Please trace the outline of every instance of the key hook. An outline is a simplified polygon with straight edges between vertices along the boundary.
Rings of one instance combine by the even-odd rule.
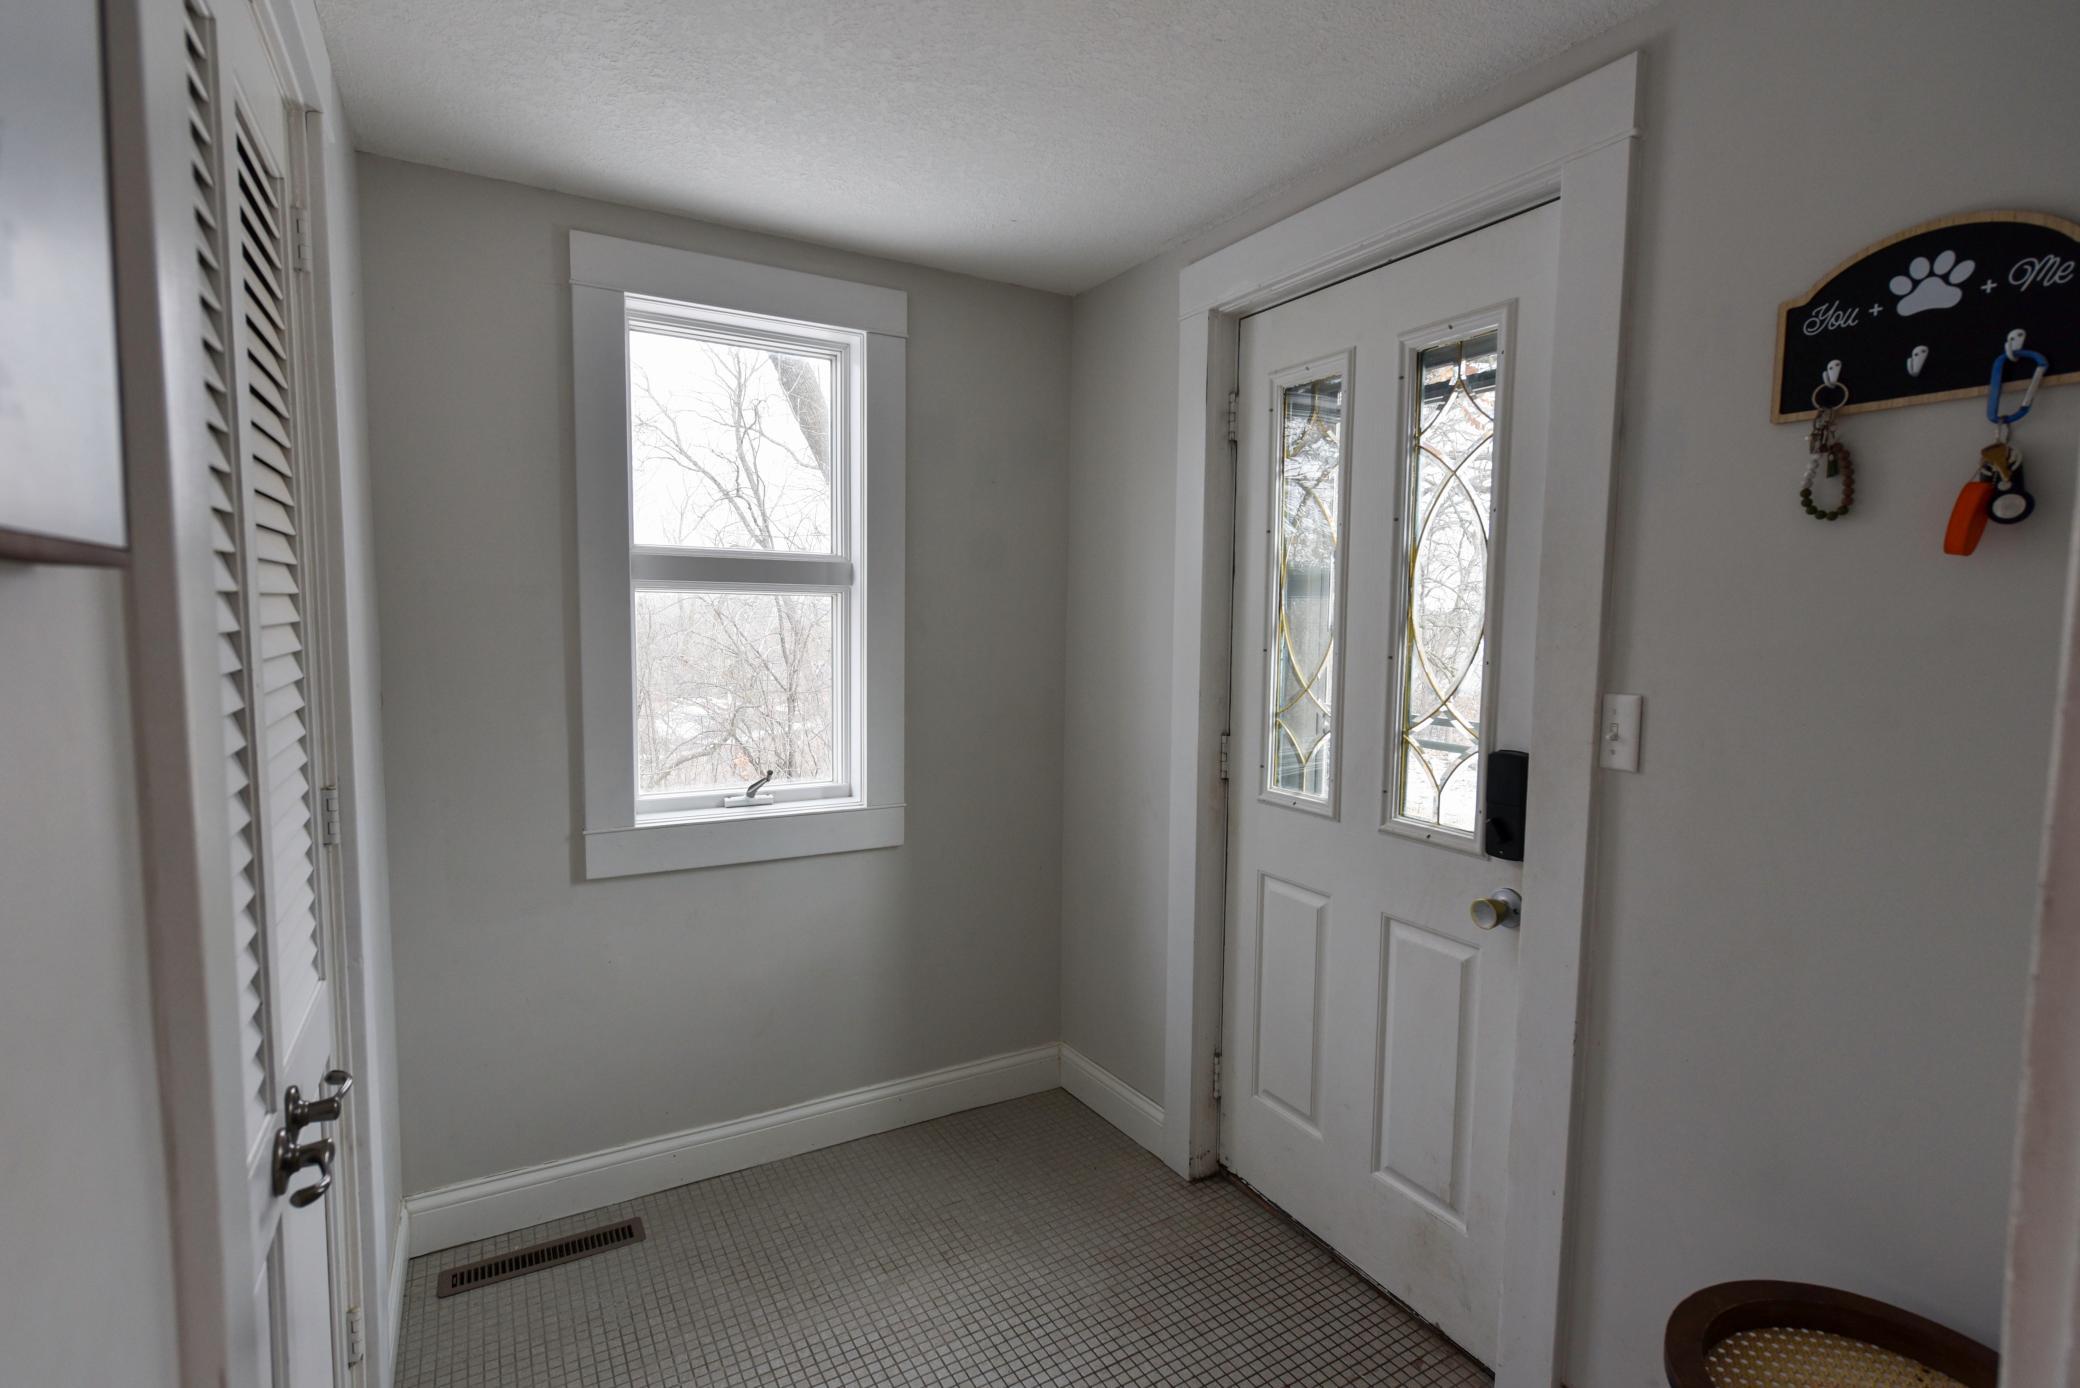
[[[1812,392],[1811,401],[1815,409],[1825,412],[1836,411],[1846,406],[1850,398],[1849,390],[1841,381],[1842,361],[1830,360],[1823,371],[1820,384]],[[1828,405],[1821,405],[1821,393],[1830,389],[1839,392],[1839,399]]]

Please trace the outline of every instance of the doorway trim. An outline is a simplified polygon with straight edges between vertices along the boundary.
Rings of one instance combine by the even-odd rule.
[[[1177,714],[1169,750],[1163,1160],[1189,1178],[1211,1174],[1219,1164],[1214,1064],[1223,1029],[1227,811],[1218,758],[1229,715],[1235,463],[1227,412],[1237,382],[1240,318],[1557,197],[1561,205],[1554,338],[1569,348],[1553,359],[1532,739],[1546,754],[1532,762],[1526,819],[1540,826],[1524,861],[1524,896],[1536,909],[1522,936],[1497,1371],[1497,1388],[1552,1388],[1558,1379],[1582,948],[1591,911],[1596,749],[1628,235],[1640,68],[1633,53],[1182,268],[1179,275],[1178,409],[1171,705]]]

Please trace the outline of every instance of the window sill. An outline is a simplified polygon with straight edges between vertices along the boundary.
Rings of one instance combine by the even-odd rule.
[[[829,807],[806,802],[732,814],[705,813],[657,818],[629,827],[587,831],[584,835],[584,876],[591,880],[842,853],[901,846],[904,832],[903,805]]]

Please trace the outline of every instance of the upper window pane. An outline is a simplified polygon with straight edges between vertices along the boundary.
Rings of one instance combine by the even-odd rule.
[[[1270,754],[1266,759],[1267,790],[1326,802],[1332,787],[1340,511],[1344,446],[1344,378],[1333,375],[1284,387],[1280,393],[1279,454],[1275,501],[1278,515],[1269,678]]]
[[[1394,813],[1402,819],[1471,836],[1477,823],[1481,751],[1488,724],[1484,680],[1488,642],[1499,343],[1496,332],[1429,348],[1418,356],[1419,387],[1408,443],[1408,484],[1402,535],[1407,619],[1402,636],[1403,676]]]
[[[828,554],[836,532],[831,358],[697,337],[631,325],[629,335],[633,539],[637,545]]]

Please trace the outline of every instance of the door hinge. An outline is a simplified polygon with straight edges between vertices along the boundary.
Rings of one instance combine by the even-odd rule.
[[[1215,1101],[1219,1101],[1222,1097],[1222,1053],[1217,1050],[1214,1054],[1212,1060],[1212,1096]]]
[[[1228,393],[1226,416],[1226,437],[1232,443],[1239,440],[1238,426],[1239,391],[1233,389]]]
[[[339,846],[342,841],[342,829],[338,791],[336,787],[327,786],[320,789],[321,845],[326,846]]]
[[[1219,779],[1224,782],[1230,780],[1230,757],[1231,735],[1225,732],[1220,736],[1218,758],[1218,769]]]
[[[347,1308],[345,1315],[345,1324],[348,1365],[359,1364],[365,1357],[365,1336],[362,1310],[358,1305]]]
[[[293,247],[293,267],[299,271],[309,271],[311,258],[311,234],[308,208],[292,207],[291,216]]]

